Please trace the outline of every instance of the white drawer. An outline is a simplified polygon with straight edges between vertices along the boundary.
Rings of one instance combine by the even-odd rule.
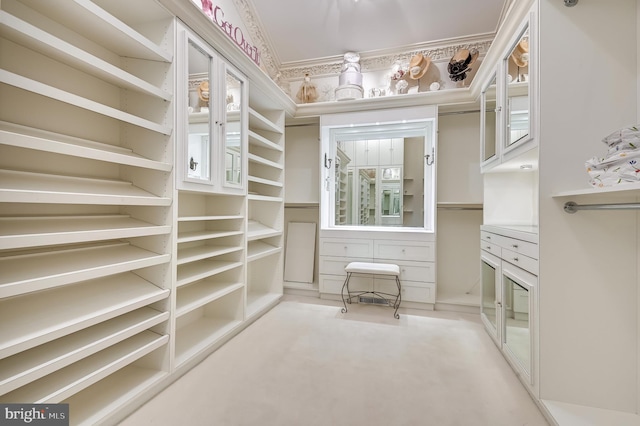
[[[505,236],[503,247],[511,251],[516,252],[535,259],[538,259],[538,245],[534,243],[529,242],[511,238],[506,238]]]
[[[501,248],[498,244],[485,240],[481,240],[480,245],[481,243],[481,249],[490,253],[498,257],[502,256],[501,255]]]
[[[373,241],[364,239],[337,239],[327,238],[320,240],[319,254],[322,256],[336,256],[360,258],[373,258]]]
[[[435,299],[434,284],[429,284],[425,286],[421,286],[405,285],[403,282],[401,291],[402,301],[424,303],[435,303]],[[393,295],[397,293],[397,287],[395,282],[384,280],[376,280],[374,287],[377,291]]]
[[[525,270],[530,272],[535,275],[538,275],[538,260],[510,250],[502,249],[502,259]]]
[[[434,247],[434,243],[409,241],[396,241],[376,240],[374,244],[374,258],[379,259],[407,260],[410,261],[435,261]]]
[[[336,294],[340,295],[346,278],[329,275],[320,275],[319,280],[319,292],[322,293]],[[353,275],[349,282],[349,288],[351,292],[358,291],[371,291],[373,288],[373,279],[370,277]],[[346,294],[346,288],[345,290],[345,296]]]
[[[320,266],[319,273],[324,274],[338,275],[344,277],[346,277],[345,267],[350,263],[355,261],[362,262],[372,262],[373,260],[369,258],[352,258],[338,257],[320,256],[319,259]]]
[[[503,237],[499,235],[495,234],[485,231],[481,231],[481,241],[491,243],[497,245],[501,245],[501,241],[504,245],[504,242],[502,242]]]
[[[410,281],[420,283],[431,283],[435,282],[435,264],[432,262],[411,262],[391,261],[391,260],[387,262],[398,265],[400,270],[399,278],[401,282]],[[395,283],[395,279],[393,276],[375,275],[375,280],[388,280]],[[376,260],[377,263],[385,263],[384,261]]]

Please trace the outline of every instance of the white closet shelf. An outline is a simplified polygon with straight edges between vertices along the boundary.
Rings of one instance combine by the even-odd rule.
[[[159,254],[137,247],[125,242],[111,242],[111,243],[60,250],[56,250],[27,254],[0,257],[0,268],[3,272],[0,276],[0,298],[9,297],[71,284],[79,282],[166,263],[170,262],[170,254]]]
[[[284,198],[280,197],[268,196],[264,195],[254,194],[249,194],[247,198],[251,201],[260,201],[275,202],[282,203]]]
[[[120,87],[136,91],[160,98],[166,101],[171,101],[171,94],[131,74],[126,71],[40,29],[4,11],[0,11],[1,34],[11,40],[19,44],[102,79]]]
[[[627,184],[620,184],[615,186],[600,188],[592,187],[569,191],[564,191],[551,195],[554,197],[563,197],[585,195],[589,195],[618,196],[625,196],[629,195],[634,196],[640,196],[640,183],[631,183]]]
[[[57,88],[22,76],[5,70],[0,70],[0,82],[43,96],[77,107],[146,129],[165,135],[170,135],[172,130],[170,126],[166,126],[126,112]]]
[[[268,256],[278,253],[282,251],[282,247],[277,247],[262,241],[249,241],[248,246],[247,261],[249,262]]]
[[[230,333],[242,324],[242,320],[202,316],[196,321],[188,324],[188,325],[177,330],[176,335],[175,349],[176,353],[176,362],[178,366],[182,364],[203,352],[225,336]]]
[[[53,290],[33,293],[0,301],[0,359],[56,339],[150,304],[168,298],[170,289],[161,289],[131,272],[127,272],[63,287]],[[32,312],[38,315],[24,315],[24,312]],[[15,399],[30,401],[32,399]]]
[[[276,303],[283,295],[279,293],[264,293],[248,291],[247,294],[247,319],[259,313],[266,308],[271,305]]]
[[[249,130],[248,135],[249,144],[252,145],[265,148],[274,150],[280,152],[284,151],[283,147],[262,136],[258,134],[253,131]]]
[[[169,312],[160,312],[148,307],[144,307],[42,345],[4,359],[0,360],[0,394],[5,394],[89,356],[167,320],[169,316]]]
[[[264,158],[255,154],[249,152],[248,157],[249,162],[251,162],[268,166],[279,170],[283,170],[284,169],[284,165]]]
[[[221,273],[232,269],[242,267],[244,262],[232,261],[210,260],[203,260],[182,265],[178,269],[176,286],[178,287],[192,283]]]
[[[244,250],[242,246],[228,246],[206,245],[202,245],[200,246],[192,247],[185,249],[178,248],[177,260],[177,264],[180,265],[201,260]]]
[[[74,423],[90,425],[100,424],[104,419],[115,412],[120,408],[128,404],[131,400],[148,391],[153,392],[153,387],[167,376],[168,372],[142,367],[135,364],[130,364],[105,378],[81,392],[64,401],[73,407]]]
[[[172,170],[172,163],[155,161],[133,153],[130,149],[42,130],[6,122],[0,121],[0,144],[41,151],[96,160],[148,169],[168,172]]]
[[[177,293],[177,300],[176,315],[179,317],[222,297],[234,291],[242,289],[245,285],[241,282],[237,283],[217,282],[210,280],[203,280],[203,281],[179,289]]]
[[[249,107],[249,127],[253,129],[257,129],[264,130],[272,132],[279,134],[284,134],[284,129],[271,121],[251,107]]]
[[[248,220],[247,240],[250,241],[281,235],[283,231],[279,231],[273,228],[271,228],[259,222],[252,220]]]
[[[244,219],[244,215],[228,215],[224,216],[212,215],[206,216],[187,216],[179,217],[178,222],[201,221],[229,220]]]
[[[171,226],[158,226],[135,219],[127,215],[96,215],[94,216],[44,216],[22,217],[0,217],[0,249],[11,249],[73,243],[159,235],[171,233]]]
[[[254,176],[249,175],[248,177],[248,181],[265,185],[281,188],[284,186],[283,182],[266,179]]]
[[[203,231],[184,232],[178,234],[177,242],[181,243],[206,240],[226,237],[238,235],[242,235],[242,231],[226,231],[207,230]]]
[[[8,170],[0,170],[0,202],[46,203],[59,204],[84,204],[167,206],[171,205],[171,198],[157,196],[133,185],[131,182],[91,178],[85,178]]]
[[[160,335],[150,331],[144,331],[127,339],[42,378],[0,397],[1,401],[29,401],[35,403],[59,403],[121,368],[137,360],[164,345],[169,341],[169,335]]]
[[[56,22],[69,29],[83,35],[96,43],[100,44],[120,56],[172,63],[173,55],[156,44],[131,27],[90,0],[77,0],[65,2],[44,2],[37,0],[25,0],[24,3],[32,7]],[[158,16],[150,10],[146,17],[141,13],[134,18],[141,23],[159,20]],[[141,8],[130,8],[126,11],[133,17],[133,12]],[[166,21],[170,21],[168,13]]]

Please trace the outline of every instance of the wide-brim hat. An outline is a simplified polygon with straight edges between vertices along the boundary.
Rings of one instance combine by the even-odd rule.
[[[408,74],[410,78],[416,80],[421,78],[427,71],[431,63],[431,59],[419,53],[411,58],[408,69]]]
[[[516,46],[511,56],[514,63],[519,67],[524,67],[528,65],[529,53],[529,45],[528,40],[521,40]]]
[[[476,61],[479,55],[479,51],[476,49],[468,50],[470,49],[459,49],[454,55],[451,59],[448,65],[448,70],[450,74],[455,75],[468,71],[470,66]]]
[[[209,86],[209,85],[208,81],[203,81],[198,87],[198,95],[201,100],[205,102],[208,102],[210,97]]]

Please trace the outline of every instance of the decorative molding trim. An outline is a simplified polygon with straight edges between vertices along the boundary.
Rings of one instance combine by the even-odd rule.
[[[449,61],[452,56],[460,49],[477,49],[480,53],[481,57],[487,52],[492,42],[492,38],[482,40],[438,47],[420,48],[413,47],[413,49],[389,54],[372,56],[372,55],[361,54],[361,58],[360,63],[362,72],[369,72],[390,69],[395,62],[408,63],[414,55],[420,53],[429,58],[435,62],[440,62]],[[341,70],[343,58],[340,57],[336,58],[332,58],[326,62],[304,66],[298,66],[280,69],[281,78],[288,81],[293,80],[302,79],[306,73],[315,76],[326,76],[339,74]]]

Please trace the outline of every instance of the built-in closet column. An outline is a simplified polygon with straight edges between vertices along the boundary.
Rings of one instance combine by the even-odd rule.
[[[154,1],[143,0],[141,7],[122,12],[122,2],[102,1],[49,2],[8,0],[1,3],[0,66],[0,276],[0,402],[67,403],[72,407],[71,424],[95,424],[116,413],[166,377],[170,368],[170,325],[172,274],[173,132],[174,18]]]
[[[247,248],[247,317],[252,317],[262,312],[279,300],[283,292],[284,194],[284,111],[276,107],[256,89],[250,89],[249,111],[248,197]]]

